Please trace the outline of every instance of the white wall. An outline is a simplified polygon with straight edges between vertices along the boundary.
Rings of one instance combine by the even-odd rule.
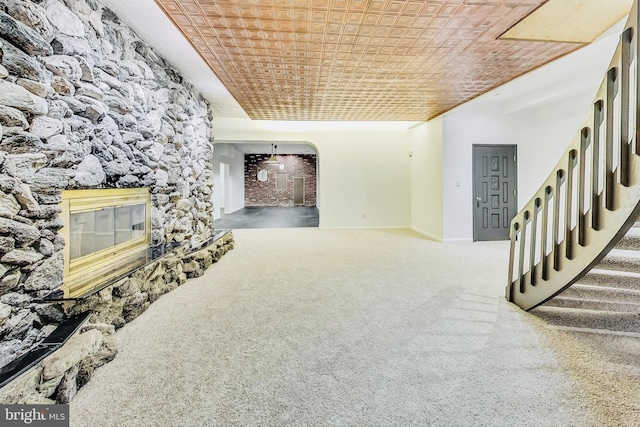
[[[231,213],[243,208],[245,207],[244,202],[245,198],[244,191],[244,154],[240,152],[236,151],[236,154],[233,160],[229,162],[229,182],[228,205],[226,213]]]
[[[308,142],[315,146],[318,153],[319,182],[318,203],[320,214],[320,227],[384,227],[409,226],[411,214],[410,160],[409,156],[410,134],[407,123],[394,123],[385,125],[373,122],[351,124],[346,122],[328,123],[302,123],[253,121],[246,119],[214,119],[213,127],[215,139],[229,141],[245,141]]]
[[[443,173],[443,120],[441,116],[416,127],[411,131],[411,143],[410,148],[412,152],[411,165],[411,225],[413,229],[435,240],[441,241],[444,237]]]
[[[519,209],[527,203],[555,166],[574,136],[579,130],[613,55],[619,32],[614,31],[610,35],[570,55],[564,57],[490,92],[443,115],[443,138],[444,240],[471,240],[473,235],[472,163],[472,144],[516,144],[518,153],[518,203]]]
[[[518,148],[520,158],[519,173],[523,178],[519,186],[520,195],[519,200],[519,208],[528,203],[545,179],[553,170],[569,144],[581,127],[581,122],[585,117],[592,100],[592,96],[587,97],[577,97],[547,108],[532,111],[533,123],[530,136],[526,144],[520,144]]]
[[[220,207],[225,204],[221,199],[223,192],[219,190],[221,189],[220,163],[226,163],[229,167],[229,173],[227,181],[227,187],[228,191],[225,209],[225,213],[231,213],[244,208],[244,154],[238,151],[230,144],[214,144],[214,150],[212,159],[214,190],[212,197],[212,201],[214,208],[214,220],[221,218]]]
[[[472,144],[523,144],[528,138],[532,131],[532,125],[516,117],[505,115],[500,104],[493,102],[484,102],[481,109],[472,104],[458,110],[454,113],[445,115],[443,119],[443,133],[444,139],[443,156],[444,226],[444,240],[467,240],[472,238],[473,231],[472,156]],[[518,177],[520,183],[527,180],[526,161],[524,166],[519,163],[520,169]]]

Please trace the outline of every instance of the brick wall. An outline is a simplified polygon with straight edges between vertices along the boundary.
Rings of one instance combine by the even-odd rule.
[[[305,206],[316,206],[316,155],[276,155],[282,167],[263,163],[270,158],[270,154],[245,154],[244,162],[245,202],[245,207],[259,207],[276,206],[285,207],[294,205],[293,190],[294,178],[304,178]],[[286,174],[286,190],[276,190],[276,174]],[[258,171],[263,169],[268,172],[267,181],[262,182],[257,179]]]

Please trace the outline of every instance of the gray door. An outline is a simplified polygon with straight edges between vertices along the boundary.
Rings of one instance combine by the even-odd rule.
[[[517,201],[516,193],[517,185],[516,145],[473,145],[473,183],[474,241],[497,240],[504,240],[509,238],[509,228],[511,220],[516,215]]]

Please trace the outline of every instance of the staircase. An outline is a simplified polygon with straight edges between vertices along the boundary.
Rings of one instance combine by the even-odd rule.
[[[640,338],[640,223],[636,222],[629,231],[601,262],[575,284],[568,288],[560,295],[537,307],[533,312],[549,324],[574,330],[599,333],[625,335]]]
[[[613,58],[581,128],[552,172],[531,199],[511,222],[509,272],[506,298],[527,311],[555,298],[545,309],[553,311],[550,305],[577,304],[585,311],[601,311],[603,307],[622,309],[620,316],[634,316],[639,288],[625,288],[622,284],[640,280],[640,258],[636,249],[640,238],[640,229],[633,226],[640,213],[640,133],[637,126],[640,122],[640,86],[638,29],[640,21],[638,0],[635,0]]]

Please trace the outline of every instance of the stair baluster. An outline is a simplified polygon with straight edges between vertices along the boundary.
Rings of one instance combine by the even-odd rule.
[[[590,110],[580,130],[552,172],[533,197],[514,218],[511,223],[510,240],[509,275],[506,298],[526,310],[532,309],[559,294],[582,277],[607,254],[632,226],[640,211],[640,143],[637,125],[640,121],[638,90],[638,65],[639,47],[637,33],[640,18],[637,0],[634,4],[612,60]]]

